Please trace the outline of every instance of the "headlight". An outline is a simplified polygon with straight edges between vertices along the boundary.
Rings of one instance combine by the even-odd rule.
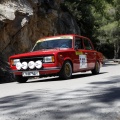
[[[35,62],[35,67],[39,69],[40,68],[42,67],[42,62],[39,60]]]
[[[28,68],[28,66],[27,62],[22,62],[22,67],[24,70]]]
[[[34,69],[35,67],[35,65],[34,61],[30,61],[28,64],[28,66],[30,69]]]
[[[22,64],[19,62],[17,62],[16,65],[17,70],[20,70],[22,68]]]
[[[44,57],[44,62],[49,63],[50,62],[54,62],[55,61],[54,56],[46,56],[48,57]]]
[[[13,60],[12,61],[12,65],[17,65],[15,64],[20,63],[20,59],[15,59]]]

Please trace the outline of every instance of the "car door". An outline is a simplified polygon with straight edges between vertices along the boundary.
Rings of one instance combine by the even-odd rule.
[[[95,51],[91,42],[88,38],[83,38],[84,49],[83,54],[85,54],[87,58],[87,64],[89,69],[90,69],[94,68],[96,60],[96,51]]]
[[[87,62],[88,64],[87,59],[87,55],[85,54],[86,52],[85,53],[86,49],[85,51],[82,37],[75,36],[74,42],[75,56],[74,61],[75,59],[74,64],[75,62],[74,66],[74,70],[77,71],[83,71],[87,69],[88,69],[88,65]]]

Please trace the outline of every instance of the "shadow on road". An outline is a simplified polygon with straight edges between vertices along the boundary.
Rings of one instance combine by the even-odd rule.
[[[27,80],[29,81],[26,83],[30,83],[41,82],[47,82],[60,81],[67,81],[65,80],[63,80],[58,77],[52,78],[54,77],[49,77],[48,79],[47,77],[43,79],[39,78],[39,81],[38,79],[31,81]],[[78,79],[76,78],[81,78],[93,76],[92,73],[80,74],[82,73],[78,74],[73,74],[71,79],[67,79],[67,80]],[[104,74],[108,72],[102,72],[98,74],[96,75],[99,75]],[[95,75],[94,74],[94,76],[95,76]]]
[[[4,97],[0,99],[0,118],[3,116],[10,116],[8,120],[19,120],[17,119],[24,120],[93,120],[91,119],[100,120],[119,120],[120,115],[116,113],[120,113],[120,106],[116,106],[118,102],[120,104],[119,99],[120,101],[120,76],[114,76],[109,78],[103,82],[94,82],[90,83],[87,87],[81,88],[77,88],[73,90],[60,90],[56,91],[52,90],[45,90],[39,89],[35,91],[32,91],[26,92],[22,94]],[[80,77],[82,76],[80,75],[75,75],[74,78]],[[91,76],[90,74],[86,74],[85,77]],[[83,74],[82,77],[84,77],[84,76]],[[54,79],[57,80],[57,78]]]
[[[93,96],[93,98],[97,99],[102,102],[106,102],[107,103],[112,102],[116,100],[120,100],[120,93],[119,95],[120,91],[120,87],[114,87],[114,84],[119,84],[116,86],[119,86],[120,80],[120,76],[113,76],[115,77],[110,77],[108,81],[100,82],[92,82],[91,84],[95,85],[96,86],[102,86],[100,87],[105,86],[108,88],[106,89],[105,89],[104,93],[99,95]],[[113,86],[111,87],[109,89],[109,86]]]

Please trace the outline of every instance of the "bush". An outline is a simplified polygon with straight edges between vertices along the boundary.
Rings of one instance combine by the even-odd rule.
[[[4,55],[0,53],[0,83],[12,82],[16,80],[15,79],[13,73],[10,72],[10,67],[8,63],[4,60],[3,56]]]

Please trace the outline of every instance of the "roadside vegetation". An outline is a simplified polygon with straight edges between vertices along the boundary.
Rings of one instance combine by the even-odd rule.
[[[96,49],[104,54],[104,56],[111,59],[113,58],[117,59],[120,58],[120,11],[120,0],[75,0],[77,1],[69,0],[65,0],[65,2],[64,6],[68,8],[68,9],[76,19],[78,23],[81,30],[81,35],[83,35],[89,37],[93,42]]]
[[[14,82],[15,81],[14,76],[10,71],[10,68],[8,63],[6,62],[5,61],[3,57],[3,55],[4,54],[0,53],[0,85],[1,83]]]

